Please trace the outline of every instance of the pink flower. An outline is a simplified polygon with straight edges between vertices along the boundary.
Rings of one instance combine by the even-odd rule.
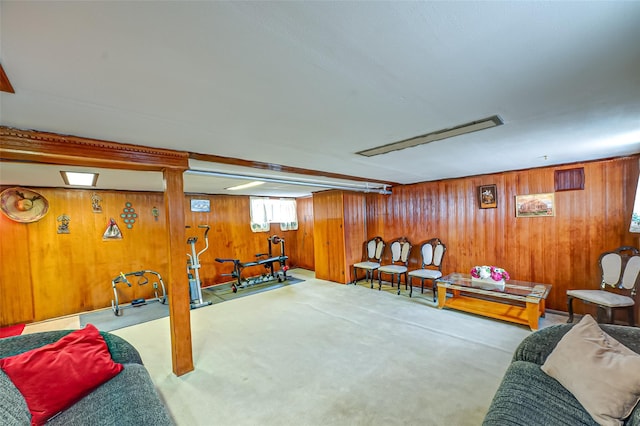
[[[471,272],[471,276],[475,278],[479,278],[479,274],[477,268],[473,267],[475,268],[472,268]]]

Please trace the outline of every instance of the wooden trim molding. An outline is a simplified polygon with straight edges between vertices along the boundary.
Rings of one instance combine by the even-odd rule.
[[[28,130],[21,130],[0,125],[0,160],[7,160],[28,161],[42,163],[88,166],[134,170],[158,171],[168,168],[184,170],[188,169],[189,154],[186,152],[161,149],[65,135]]]
[[[348,180],[362,182],[378,183],[383,185],[396,186],[401,184],[395,182],[384,181],[373,179],[369,179],[361,177],[328,172],[302,168],[293,167],[284,165],[235,158],[208,154],[191,153],[190,158],[196,160],[253,168],[257,169],[313,176]]]

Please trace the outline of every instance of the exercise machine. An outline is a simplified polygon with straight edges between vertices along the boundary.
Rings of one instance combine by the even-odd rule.
[[[268,238],[268,253],[259,253],[255,255],[256,260],[247,262],[242,262],[238,259],[220,258],[214,259],[220,263],[228,262],[233,263],[233,271],[229,274],[222,274],[222,276],[230,276],[236,280],[230,285],[234,294],[239,289],[245,288],[254,285],[277,280],[279,283],[288,279],[286,273],[289,268],[286,264],[288,257],[285,253],[285,240],[275,235]],[[266,272],[261,275],[247,278],[242,278],[242,272],[244,268],[259,265],[264,266]],[[273,255],[273,246],[280,245],[280,254],[276,256]],[[276,270],[276,264],[280,265],[280,269]]]
[[[200,251],[196,253],[196,243],[198,239],[197,237],[190,237],[187,239],[187,243],[191,248],[191,254],[187,253],[187,272],[189,284],[190,296],[190,307],[193,309],[211,305],[213,301],[204,301],[202,297],[201,283],[199,275],[199,269],[201,268],[200,257],[209,248],[208,235],[210,228],[208,225],[198,225],[198,228],[201,228],[205,229],[204,234],[205,247]]]
[[[131,307],[136,307],[144,305],[150,302],[159,302],[163,304],[167,303],[167,297],[165,287],[161,275],[157,272],[150,270],[142,270],[138,271],[125,273],[121,272],[119,275],[112,279],[111,283],[114,294],[114,299],[112,299],[112,310],[116,316],[121,316],[124,308]],[[142,286],[148,284],[150,276],[154,276],[153,288],[154,290],[154,297],[148,299],[140,298],[132,300],[129,305],[120,306],[118,290],[118,284],[125,284],[129,287],[132,287],[132,284],[127,277],[138,277],[137,285]],[[161,290],[161,296],[159,293]]]

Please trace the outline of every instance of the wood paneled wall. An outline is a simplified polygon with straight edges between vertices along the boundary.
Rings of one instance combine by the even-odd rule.
[[[111,280],[121,273],[149,269],[159,272],[167,285],[167,235],[162,193],[140,192],[75,190],[47,188],[33,188],[49,201],[49,213],[39,221],[27,224],[17,223],[0,213],[0,326],[42,320],[111,306],[113,295]],[[308,248],[313,246],[312,202],[310,198],[299,203],[300,221],[299,231],[281,231],[278,224],[272,224],[269,233],[252,233],[249,223],[249,196],[186,195],[185,211],[186,236],[197,236],[196,251],[204,249],[203,230],[197,225],[208,224],[211,228],[209,235],[209,248],[201,257],[200,277],[204,287],[231,280],[221,274],[231,272],[232,265],[217,263],[214,258],[236,258],[246,261],[255,259],[255,254],[268,251],[268,237],[275,234],[285,239],[285,248],[291,264],[296,265],[298,253],[302,254],[302,267],[312,268],[313,250]],[[133,279],[134,287],[119,286],[122,303],[140,297],[152,297],[152,286],[137,286]],[[123,239],[103,241],[102,236],[110,218],[114,218],[122,231]],[[128,229],[120,216],[126,202],[130,202],[138,215],[132,229]],[[189,211],[191,198],[211,200],[211,211],[206,213]],[[70,215],[70,234],[57,234],[57,217],[63,214]],[[102,213],[92,212],[91,195],[95,192],[102,197]],[[263,266],[244,269],[247,276],[264,273]],[[186,255],[191,249],[184,241],[184,270],[186,275]],[[154,206],[160,211],[157,221],[151,213]],[[273,254],[279,254],[279,246],[275,246]]]
[[[314,230],[313,207],[313,197],[297,198],[297,210],[299,227],[297,231],[291,236],[287,242],[287,250],[292,261],[291,263],[293,267],[298,267],[310,270],[315,270],[314,249]]]
[[[145,269],[157,270],[161,275],[167,270],[165,222],[153,220],[152,211],[153,206],[163,211],[162,193],[129,193],[110,191],[99,191],[102,200],[103,213],[93,213],[91,199],[93,191],[34,188],[49,201],[49,213],[39,221],[26,224],[15,222],[0,214],[0,227],[2,235],[0,239],[0,304],[0,323],[5,324],[41,320],[109,306],[113,297],[111,280],[121,272],[130,272]],[[114,218],[123,234],[123,239],[103,241],[102,237],[110,218]],[[139,216],[132,229],[128,229],[120,217],[126,202],[130,202]],[[139,297],[151,297],[151,286],[134,286],[129,290],[124,290],[128,300]],[[58,216],[64,214],[70,217],[69,234],[57,234]]]
[[[317,278],[343,283],[347,283],[353,280],[351,265],[360,260],[362,243],[366,236],[365,209],[365,200],[363,194],[336,190],[313,193],[315,270]]]
[[[394,187],[392,196],[367,195],[367,237],[381,235],[386,241],[405,234],[415,246],[430,238],[439,236],[448,247],[443,264],[443,273],[468,272],[473,265],[485,264],[501,266],[508,270],[513,278],[552,284],[553,288],[547,300],[547,308],[566,312],[566,290],[576,288],[597,288],[599,284],[598,256],[603,252],[623,245],[640,246],[639,235],[628,232],[639,173],[638,156],[558,167],[551,167]],[[554,170],[584,167],[585,190],[555,192],[556,215],[552,217],[515,218],[515,195],[554,192]],[[497,184],[498,208],[480,210],[478,200],[478,185]],[[578,312],[596,312],[592,309],[576,302]],[[414,249],[411,263],[418,264],[419,251]]]

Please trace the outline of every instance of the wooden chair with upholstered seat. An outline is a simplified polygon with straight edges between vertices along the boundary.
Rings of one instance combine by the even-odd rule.
[[[409,255],[411,250],[411,245],[405,236],[395,240],[390,244],[391,258],[391,264],[381,265],[378,269],[379,290],[381,290],[382,282],[381,275],[386,274],[391,275],[391,285],[393,285],[396,275],[398,278],[398,294],[400,294],[401,275],[405,275],[405,284],[407,287],[407,276]]]
[[[567,298],[569,318],[568,323],[573,322],[573,302],[575,298],[584,302],[597,305],[598,309],[598,322],[613,323],[613,311],[617,309],[627,309],[629,325],[633,326],[635,322],[634,316],[635,300],[634,300],[640,279],[640,252],[636,247],[623,246],[612,251],[601,254],[599,258],[599,265],[601,273],[601,290],[589,290],[583,289],[567,290]],[[600,318],[602,313],[606,314],[605,319]],[[606,288],[617,289],[616,293]]]
[[[380,262],[385,245],[384,240],[378,236],[371,239],[364,244],[364,250],[363,261],[354,264],[353,267],[354,276],[353,283],[355,286],[358,280],[357,273],[358,269],[362,269],[365,270],[365,279],[370,279],[371,287],[373,289],[373,279],[374,273],[380,266]]]
[[[422,260],[421,269],[413,270],[409,271],[408,274],[410,290],[410,298],[412,295],[412,287],[413,278],[419,278],[421,281],[421,293],[424,292],[424,280],[430,280],[432,285],[433,299],[434,303],[437,299],[437,292],[436,279],[442,277],[442,261],[447,247],[437,238],[433,238],[422,244],[420,252]]]

